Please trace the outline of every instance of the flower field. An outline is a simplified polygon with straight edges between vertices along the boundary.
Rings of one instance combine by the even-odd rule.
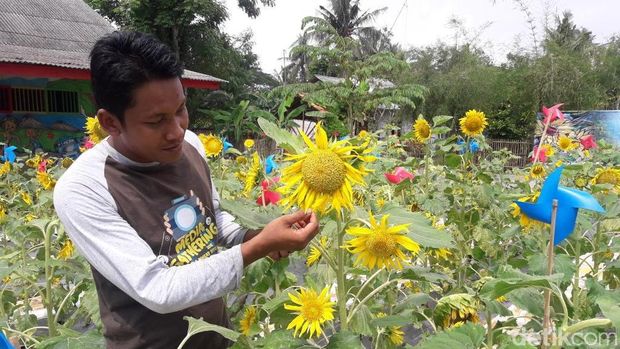
[[[239,289],[227,297],[233,329],[222,328],[191,318],[188,338],[199,331],[217,331],[235,342],[234,348],[482,348],[532,348],[541,346],[563,348],[616,347],[620,328],[620,152],[602,140],[559,137],[556,143],[543,140],[531,155],[532,163],[525,168],[507,168],[511,153],[491,150],[482,134],[487,123],[484,113],[472,109],[456,120],[449,116],[416,119],[412,132],[399,138],[366,131],[348,138],[331,139],[319,124],[314,136],[295,136],[270,122],[259,118],[260,129],[277,144],[281,152],[259,155],[254,140],[247,140],[240,151],[215,135],[201,135],[214,180],[222,198],[222,207],[234,215],[240,224],[256,230],[273,218],[296,209],[312,209],[320,216],[321,230],[308,249],[276,262],[263,258],[248,267]],[[54,214],[51,197],[55,182],[73,160],[38,156],[18,157],[14,163],[5,162],[0,168],[0,279],[0,328],[15,341],[37,348],[70,348],[103,347],[96,293],[87,263],[76,253]],[[562,167],[561,186],[591,194],[604,209],[604,213],[579,209],[573,233],[554,247],[553,272],[546,271],[550,226],[527,216],[516,202],[537,203],[547,176]],[[406,149],[414,142],[423,145],[425,156],[412,158]],[[545,327],[545,294],[550,295],[549,324]],[[90,140],[98,142],[104,135],[98,134]],[[459,125],[454,135],[450,124]]]

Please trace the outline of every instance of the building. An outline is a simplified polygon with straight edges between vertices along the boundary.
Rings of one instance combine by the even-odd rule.
[[[89,53],[95,41],[105,34],[116,30],[113,26],[81,0],[1,0],[0,5],[0,142],[35,151],[43,151],[64,156],[77,156],[80,144],[84,135],[83,130],[86,116],[94,115],[95,107],[90,88]],[[184,87],[216,90],[225,81],[208,75],[186,70],[182,79]]]

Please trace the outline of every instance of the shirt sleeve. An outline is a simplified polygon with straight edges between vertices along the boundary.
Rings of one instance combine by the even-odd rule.
[[[216,223],[218,230],[218,245],[230,248],[243,242],[248,229],[241,226],[234,221],[235,217],[220,208],[220,196],[212,180],[212,198]],[[196,134],[190,131],[186,131],[185,140],[193,146],[201,155],[204,161],[208,163],[202,143]]]
[[[118,214],[113,199],[106,190],[99,191],[80,183],[63,183],[59,182],[54,191],[54,205],[57,213],[64,226],[66,231],[78,250],[95,269],[124,292],[146,307],[158,313],[172,313],[220,297],[233,290],[239,286],[243,272],[243,260],[239,246],[235,246],[225,251],[183,266],[169,267],[163,259],[155,255],[149,246],[125,220]]]

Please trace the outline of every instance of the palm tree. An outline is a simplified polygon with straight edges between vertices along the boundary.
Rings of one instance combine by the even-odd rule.
[[[320,17],[312,16],[304,18],[302,25],[302,30],[308,22],[313,24],[307,30],[313,38],[321,43],[326,37],[334,34],[342,38],[350,38],[359,39],[363,37],[368,38],[375,38],[383,36],[381,31],[374,27],[367,24],[372,21],[380,14],[388,8],[386,7],[370,11],[368,10],[362,11],[359,6],[359,0],[329,0],[329,9],[323,6],[319,7]]]

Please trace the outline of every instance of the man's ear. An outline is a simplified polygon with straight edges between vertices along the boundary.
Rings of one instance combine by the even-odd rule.
[[[99,109],[97,113],[97,117],[100,125],[109,135],[114,136],[118,136],[122,131],[122,124],[120,120],[112,113],[105,109]]]

